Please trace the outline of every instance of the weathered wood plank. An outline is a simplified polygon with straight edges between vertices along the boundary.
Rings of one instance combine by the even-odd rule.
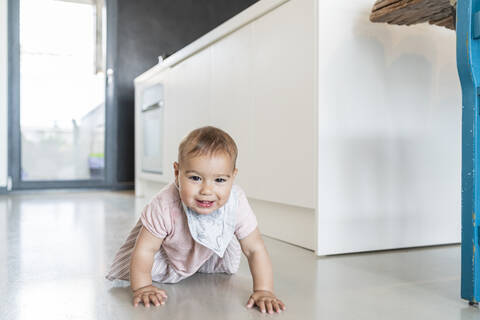
[[[373,7],[372,11],[376,11],[383,8],[391,5],[392,4],[403,1],[401,0],[377,0]]]
[[[436,25],[445,27],[450,29],[455,30],[455,20],[453,16],[448,16],[443,19],[434,21],[430,21],[430,24],[434,24]]]
[[[409,25],[427,22],[452,29],[455,29],[455,14],[456,0],[377,0],[374,5],[369,19],[373,22],[383,22],[391,24],[404,25]]]
[[[380,9],[373,11],[372,12],[370,17],[373,22],[377,22],[373,20],[389,19],[388,18],[391,14],[395,15],[399,13],[406,10],[411,12],[411,7],[417,3],[425,1],[426,0],[399,0],[401,1],[396,1],[386,6],[384,6]],[[384,1],[391,1],[389,0],[381,0]],[[383,22],[385,21],[380,21]]]

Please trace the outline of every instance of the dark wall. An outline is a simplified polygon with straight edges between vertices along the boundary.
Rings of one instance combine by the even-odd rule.
[[[135,77],[157,64],[159,55],[170,55],[192,42],[217,26],[253,4],[258,0],[140,0],[135,1],[127,0],[117,0],[117,26],[115,78],[116,105],[117,111],[117,182],[128,182],[134,180],[134,90],[133,81]]]

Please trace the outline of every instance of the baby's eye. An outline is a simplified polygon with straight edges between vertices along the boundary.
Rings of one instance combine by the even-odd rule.
[[[226,179],[222,178],[217,178],[216,177],[215,182],[219,183],[223,183],[227,181]]]
[[[198,176],[190,176],[189,179],[195,181],[199,181],[202,179]]]

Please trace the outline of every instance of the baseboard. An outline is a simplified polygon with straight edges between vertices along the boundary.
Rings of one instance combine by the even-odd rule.
[[[315,236],[316,232],[315,213],[314,209],[305,208],[249,198],[249,202],[256,216],[261,233],[267,236],[298,246],[311,250],[315,250]]]
[[[149,199],[151,198],[157,193],[164,187],[168,184],[165,183],[151,180],[140,179],[136,179],[135,190],[135,194],[137,197],[141,197]]]

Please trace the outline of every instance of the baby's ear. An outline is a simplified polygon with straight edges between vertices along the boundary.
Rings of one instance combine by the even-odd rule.
[[[238,172],[238,168],[235,168],[233,172],[233,177],[235,178]]]
[[[174,162],[173,165],[175,177],[177,177],[179,173],[179,166],[178,162]]]
[[[179,174],[179,166],[178,162],[174,162],[173,165],[174,170],[175,184],[178,190],[179,186],[178,178]]]

